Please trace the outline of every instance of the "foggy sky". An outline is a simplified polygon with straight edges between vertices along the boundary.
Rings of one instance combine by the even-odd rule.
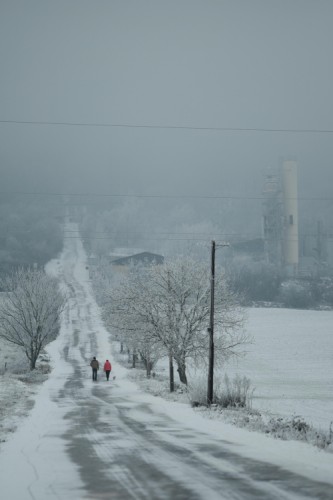
[[[333,130],[333,106],[332,33],[333,2],[328,0],[58,0],[0,0],[0,120],[151,126]],[[0,150],[1,190],[20,190],[50,192],[96,192],[108,194],[260,194],[265,168],[278,166],[279,158],[292,156],[298,158],[300,193],[309,196],[332,196],[333,170],[333,133],[312,134],[283,132],[227,131],[150,128],[110,127],[0,123]]]

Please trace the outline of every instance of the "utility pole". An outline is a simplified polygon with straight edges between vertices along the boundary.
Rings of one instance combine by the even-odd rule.
[[[224,247],[229,246],[229,243],[225,243],[216,245],[215,241],[213,239],[211,249],[211,272],[210,283],[211,287],[210,320],[208,331],[209,335],[209,357],[208,376],[207,399],[207,403],[209,407],[213,402],[213,397],[214,363],[214,312],[215,290],[215,257],[216,247]]]
[[[171,348],[169,351],[169,375],[170,393],[175,391],[174,390],[174,372],[173,357],[173,353]],[[172,312],[170,307],[170,303],[168,301],[168,320],[170,331],[172,331]],[[170,294],[171,286],[170,271],[168,269],[167,274],[167,289]]]
[[[210,321],[208,330],[209,336],[209,355],[208,378],[207,403],[209,405],[211,405],[213,401],[213,388],[214,366],[214,304],[215,282],[215,253],[216,247],[215,242],[213,239],[211,250],[211,275],[210,280],[211,288]]]
[[[170,392],[174,392],[174,374],[173,357],[171,351],[169,353],[169,376]]]

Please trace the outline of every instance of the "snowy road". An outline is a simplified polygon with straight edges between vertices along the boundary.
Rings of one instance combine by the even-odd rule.
[[[107,383],[101,374],[96,384],[91,381],[89,362],[94,354],[101,361],[111,357],[109,337],[102,325],[98,310],[90,291],[81,243],[77,239],[68,240],[61,260],[53,269],[63,277],[70,294],[69,305],[64,315],[61,335],[49,348],[55,363],[51,377],[43,386],[31,414],[0,451],[0,478],[1,498],[13,500],[37,500],[60,499],[64,500],[105,499],[127,500],[132,499],[210,499],[332,499],[332,480],[327,472],[333,460],[311,451],[314,457],[320,458],[327,469],[296,472],[268,460],[253,457],[242,441],[249,433],[239,430],[240,441],[234,441],[227,425],[215,428],[214,423],[198,416],[199,426],[181,419],[181,409],[177,418],[173,418],[165,401],[140,392],[135,385],[126,379],[126,369],[115,365],[116,379]],[[258,448],[261,440],[267,438],[258,435]]]

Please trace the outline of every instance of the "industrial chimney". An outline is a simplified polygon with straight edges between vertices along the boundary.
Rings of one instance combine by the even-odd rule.
[[[281,175],[283,198],[284,231],[283,232],[283,251],[284,265],[286,273],[291,276],[296,276],[298,271],[299,257],[298,222],[298,203],[297,180],[297,162],[294,160],[287,160],[282,163]]]

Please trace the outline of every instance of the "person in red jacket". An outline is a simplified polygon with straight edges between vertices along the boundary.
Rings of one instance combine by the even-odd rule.
[[[112,369],[112,368],[111,364],[109,360],[106,360],[104,364],[104,369],[106,376],[107,381],[109,380],[109,376]]]

